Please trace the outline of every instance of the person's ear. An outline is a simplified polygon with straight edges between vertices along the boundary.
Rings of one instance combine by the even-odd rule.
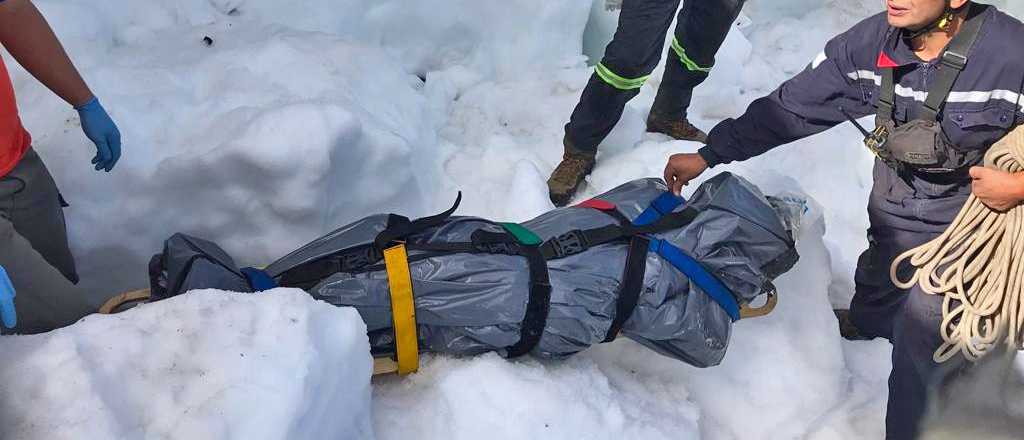
[[[950,7],[954,9],[958,9],[966,4],[971,0],[951,0],[950,3]]]

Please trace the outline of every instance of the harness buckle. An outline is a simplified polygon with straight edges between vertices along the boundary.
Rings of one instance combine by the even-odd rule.
[[[950,50],[947,50],[943,53],[941,61],[943,65],[962,71],[966,65],[968,60],[967,56],[958,53]]]
[[[573,230],[554,238],[551,243],[551,248],[556,258],[560,258],[580,253],[589,248],[587,241],[580,230]]]

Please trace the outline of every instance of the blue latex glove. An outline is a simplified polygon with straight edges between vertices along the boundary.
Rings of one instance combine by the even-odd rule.
[[[3,326],[9,329],[13,329],[17,323],[17,318],[14,301],[15,295],[15,291],[11,282],[3,266],[0,266],[0,320]]]
[[[97,154],[92,160],[96,170],[111,171],[121,155],[121,143],[120,132],[96,97],[94,97],[83,105],[75,108],[79,114],[82,128],[85,134],[97,147]]]

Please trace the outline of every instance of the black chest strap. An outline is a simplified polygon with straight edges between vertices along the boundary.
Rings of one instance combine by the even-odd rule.
[[[930,89],[922,110],[922,119],[929,120],[937,120],[942,107],[947,100],[959,75],[967,65],[969,52],[976,42],[985,21],[986,16],[981,14],[982,10],[969,5],[968,18],[961,24],[961,28],[941,55],[940,68],[936,79]]]
[[[893,118],[895,103],[895,68],[886,68],[882,70],[882,76],[880,92],[877,109],[876,126],[882,126],[892,122],[895,119]]]
[[[929,90],[919,119],[938,121],[941,110],[948,98],[957,79],[968,63],[968,54],[976,42],[986,18],[984,8],[979,8],[969,5],[968,16],[962,24],[960,29],[941,54],[940,67],[933,83]],[[884,68],[881,72],[881,83],[876,120],[876,125],[881,125],[893,121],[893,116],[895,104],[895,68]]]

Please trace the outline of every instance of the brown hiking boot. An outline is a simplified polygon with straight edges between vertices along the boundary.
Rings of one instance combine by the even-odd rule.
[[[564,150],[563,159],[554,170],[547,182],[549,189],[549,196],[554,205],[560,207],[566,205],[571,199],[586,176],[590,174],[596,162],[596,152],[587,152],[579,150],[573,147],[569,140],[563,138]]]
[[[833,309],[834,312],[837,318],[841,336],[845,339],[853,341],[871,340],[872,338],[862,334],[852,321],[849,309]]]
[[[707,136],[703,131],[689,123],[687,119],[674,119],[664,118],[651,111],[648,117],[647,122],[647,131],[664,134],[676,139],[683,140],[694,141],[706,144]]]

